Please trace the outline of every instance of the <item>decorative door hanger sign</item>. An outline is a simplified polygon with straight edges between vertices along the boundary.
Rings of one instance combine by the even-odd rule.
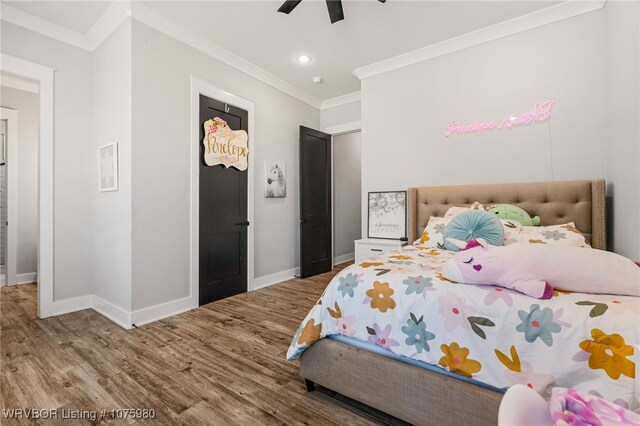
[[[551,100],[536,102],[531,110],[520,115],[510,114],[505,115],[501,120],[495,121],[489,121],[483,122],[477,120],[469,124],[461,124],[454,121],[448,125],[445,134],[446,137],[455,134],[476,133],[493,130],[507,129],[527,125],[534,122],[542,122],[546,120],[550,117],[551,108],[555,101]]]
[[[248,139],[248,135],[246,131],[242,130],[231,130],[226,121],[218,117],[207,120],[204,124],[204,128],[205,136],[203,140],[204,148],[204,157],[205,163],[209,166],[214,166],[222,163],[226,167],[234,167],[242,171],[248,168],[247,156],[249,151],[247,143]]]

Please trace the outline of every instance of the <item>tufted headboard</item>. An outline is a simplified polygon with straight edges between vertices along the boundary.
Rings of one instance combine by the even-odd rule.
[[[605,180],[582,180],[578,181],[470,185],[408,188],[408,238],[410,245],[421,234],[431,216],[443,216],[449,207],[471,205],[475,200],[487,206],[504,203],[518,205],[532,216],[540,216],[542,226],[573,222],[594,248],[606,250],[605,213]]]

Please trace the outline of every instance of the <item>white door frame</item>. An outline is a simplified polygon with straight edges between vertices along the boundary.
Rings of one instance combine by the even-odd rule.
[[[7,137],[3,142],[2,153],[5,157],[7,170],[7,222],[9,225],[7,228],[7,252],[5,253],[6,269],[5,285],[17,285],[17,265],[16,256],[18,251],[17,247],[18,243],[18,228],[16,220],[18,216],[18,209],[16,193],[16,186],[18,174],[18,152],[16,148],[18,147],[18,111],[7,108],[0,108],[0,119],[7,120]]]
[[[190,187],[191,191],[190,198],[191,217],[190,242],[190,294],[192,308],[199,307],[199,181],[200,147],[199,98],[200,94],[248,111],[249,152],[248,159],[248,201],[247,205],[249,225],[247,235],[247,287],[249,291],[254,290],[254,161],[256,142],[256,135],[254,129],[254,116],[255,106],[254,102],[225,90],[194,76],[190,76],[191,86],[191,104],[189,141],[191,145],[190,178]]]
[[[359,121],[348,123],[326,127],[322,131],[331,135],[331,190],[331,204],[332,208],[331,215],[331,233],[332,237],[331,260],[332,270],[335,265],[335,197],[334,168],[334,137],[350,133],[361,132],[361,122]]]
[[[45,318],[56,314],[57,309],[54,299],[54,69],[49,67],[2,53],[0,53],[0,60],[3,72],[37,82],[39,87],[39,125],[38,148],[38,273],[38,317]]]
[[[17,175],[17,147],[18,111],[2,107],[0,110],[0,119],[7,120],[7,136],[3,142],[2,153],[6,162],[6,180],[7,186],[6,190],[7,210],[7,235],[5,259],[6,265],[6,270],[5,285],[17,285],[17,199],[16,195]]]

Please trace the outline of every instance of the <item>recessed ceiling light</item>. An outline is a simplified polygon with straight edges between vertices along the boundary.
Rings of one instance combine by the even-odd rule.
[[[310,62],[312,58],[310,56],[306,55],[300,55],[297,57],[297,61],[300,63],[305,64]]]

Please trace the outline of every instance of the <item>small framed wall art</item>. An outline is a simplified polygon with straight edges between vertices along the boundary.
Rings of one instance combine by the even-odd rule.
[[[265,161],[265,198],[286,198],[286,168],[284,163],[280,162]]]
[[[98,148],[99,160],[98,168],[99,186],[99,192],[118,191],[118,146],[117,142],[111,142],[111,143],[103,145]]]
[[[406,191],[388,191],[384,192],[368,192],[368,238],[391,239],[399,239],[406,238],[406,201],[407,195]]]

